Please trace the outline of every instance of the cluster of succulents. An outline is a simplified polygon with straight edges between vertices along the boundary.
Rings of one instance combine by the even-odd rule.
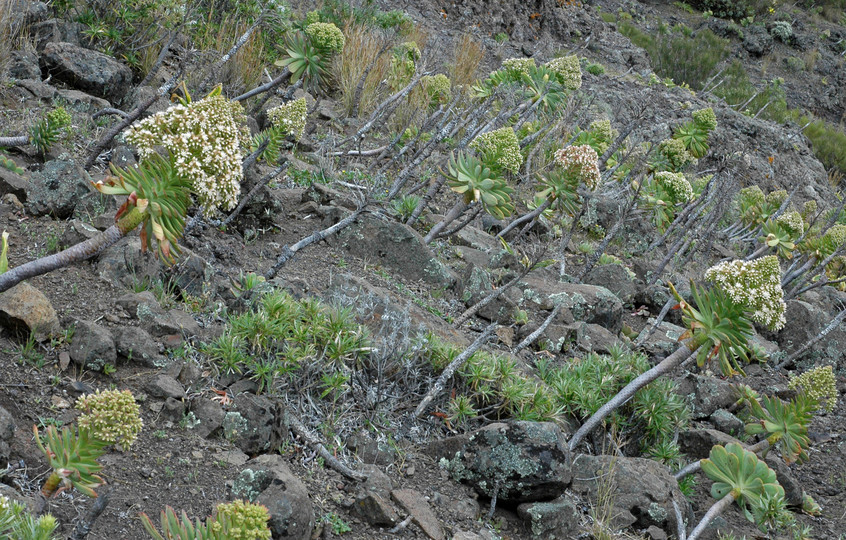
[[[748,311],[752,320],[764,325],[772,330],[779,330],[784,327],[786,306],[781,285],[781,272],[777,257],[768,256],[746,262],[739,260],[729,261],[717,264],[706,271],[705,278],[718,286],[736,303],[745,307]]]
[[[29,140],[39,154],[44,155],[49,151],[53,144],[59,140],[63,133],[64,129],[70,126],[72,119],[67,110],[63,107],[56,107],[50,111],[39,121],[34,124],[30,130]]]
[[[478,136],[469,145],[480,154],[485,165],[496,171],[507,170],[517,175],[523,162],[523,157],[520,151],[520,146],[513,128],[507,126]]]
[[[503,61],[501,65],[500,70],[515,80],[520,80],[523,75],[529,75],[530,70],[536,66],[535,60],[532,58],[510,58]]]
[[[433,76],[423,76],[420,83],[429,97],[430,103],[434,105],[447,103],[451,95],[451,81],[445,74],[437,74]]]
[[[664,140],[659,143],[656,157],[657,163],[656,170],[668,170],[672,172],[681,172],[689,165],[695,161],[695,159],[688,150],[685,144],[681,139],[673,138]]]
[[[303,97],[278,106],[267,111],[267,118],[274,127],[280,128],[286,135],[290,135],[297,139],[302,137],[306,124],[308,108],[305,97]]]
[[[675,203],[684,203],[688,202],[694,198],[694,194],[693,189],[690,183],[683,174],[665,171],[655,173],[654,178],[657,184],[659,184],[668,195],[670,200],[666,202]]]
[[[791,378],[789,382],[789,388],[794,389],[800,389],[806,393],[811,399],[816,400],[820,407],[827,412],[832,412],[836,406],[839,394],[837,388],[832,366],[828,365],[814,368],[800,375]]]
[[[143,422],[140,416],[140,408],[130,390],[108,390],[84,395],[76,402],[76,408],[83,412],[78,419],[79,426],[84,429],[89,430],[92,436],[102,441],[113,444],[125,451],[134,443],[143,426]]]
[[[158,531],[150,518],[145,514],[141,515],[143,527],[154,540],[186,539],[221,540],[270,540],[271,532],[268,525],[269,515],[267,507],[240,500],[229,503],[222,503],[217,506],[215,516],[202,521],[198,519],[191,520],[183,510],[180,517],[169,505],[161,513],[161,526],[163,534]]]
[[[589,140],[587,143],[591,145],[596,151],[598,155],[603,155],[619,134],[612,126],[610,120],[606,119],[593,121],[588,128]]]
[[[50,514],[45,514],[37,517],[28,511],[27,506],[0,494],[0,538],[12,540],[52,540],[54,532],[58,524],[56,519]]]
[[[804,232],[804,221],[801,214],[796,211],[791,211],[783,214],[776,218],[776,223],[792,235],[797,237]]]
[[[568,90],[576,90],[580,88],[582,84],[582,75],[580,63],[578,57],[574,55],[570,55],[553,59],[544,65],[554,72],[562,86]]]
[[[601,181],[601,177],[598,165],[598,156],[596,151],[590,145],[579,145],[575,146],[570,146],[560,149],[555,152],[554,163],[570,174],[577,175],[581,182],[592,191],[598,187]]]
[[[453,156],[449,159],[447,178],[450,189],[462,195],[466,204],[476,201],[480,202],[486,211],[498,219],[502,219],[513,212],[514,206],[511,200],[512,189],[501,175],[493,171],[483,162],[471,154],[459,153],[457,157]]]
[[[170,153],[170,160],[177,174],[188,181],[204,209],[209,212],[218,206],[228,211],[236,206],[240,189],[240,182],[243,177],[242,160],[242,148],[249,148],[250,136],[241,105],[220,95],[218,90],[202,100],[173,106],[133,125],[126,133],[126,140],[137,147],[142,158],[148,158],[155,154],[157,145],[163,147]]]
[[[315,22],[308,25],[305,29],[305,34],[309,37],[311,41],[318,49],[332,53],[340,52],[343,48],[345,43],[345,37],[343,33],[334,23]]]

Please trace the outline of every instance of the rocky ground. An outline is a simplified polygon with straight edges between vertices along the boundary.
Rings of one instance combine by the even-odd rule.
[[[565,306],[543,336],[550,347],[512,355],[531,378],[540,358],[563,363],[631,341],[665,305],[666,288],[646,285],[668,247],[643,253],[657,233],[642,214],[632,213],[610,251],[624,263],[598,265],[581,283],[559,282],[557,266],[535,270],[461,329],[451,324],[469,305],[513,277],[520,267],[495,238],[497,224],[480,218],[451,237],[427,246],[421,236],[454,201],[443,193],[414,229],[401,223],[387,205],[372,204],[351,227],[298,252],[269,283],[299,299],[312,297],[351,310],[369,330],[385,363],[367,367],[339,403],[311,398],[314,384],[292,379],[261,393],[254,381],[225,374],[202,350],[246,304],[232,290],[243,273],[267,273],[283,249],[336,222],[357,207],[355,183],[367,177],[373,194],[391,183],[368,175],[379,166],[366,158],[330,159],[325,141],[354,133],[364,120],[343,117],[336,96],[308,95],[314,110],[291,167],[226,230],[202,223],[185,236],[179,263],[170,268],[143,251],[135,233],[89,261],[34,278],[0,295],[0,493],[34,504],[49,467],[32,437],[32,426],[72,425],[77,397],[98,389],[130,389],[141,404],[144,429],[130,451],[111,450],[101,459],[108,503],[87,538],[146,538],[138,514],[157,515],[166,504],[197,517],[209,515],[217,503],[241,497],[267,505],[275,538],[430,538],[435,539],[677,537],[677,508],[689,527],[713,503],[705,476],[686,497],[667,468],[631,450],[592,456],[607,443],[601,435],[572,455],[565,443],[578,425],[573,417],[557,423],[514,422],[493,412],[456,426],[446,417],[447,395],[419,420],[412,413],[437,376],[413,344],[426,330],[465,348],[491,320],[502,324],[489,347],[505,356],[563,300]],[[798,128],[743,116],[710,96],[648,82],[649,57],[599,15],[625,8],[648,27],[653,18],[719,26],[663,2],[597,2],[590,5],[535,0],[530,2],[421,2],[400,6],[430,35],[423,57],[437,64],[467,29],[486,47],[486,69],[516,55],[549,58],[556,50],[574,52],[606,66],[603,75],[585,73],[574,124],[605,116],[621,128],[633,123],[636,141],[664,138],[692,109],[713,106],[719,123],[698,171],[729,169],[738,186],[797,189],[795,202],[834,206],[840,195]],[[73,116],[73,133],[42,158],[26,147],[7,152],[23,173],[0,167],[0,225],[10,233],[9,261],[11,268],[82,241],[112,224],[119,201],[95,193],[89,183],[105,177],[105,162],[125,165],[137,159],[129,147],[116,142],[89,172],[82,168],[94,143],[114,120],[91,115],[112,104],[128,111],[156,90],[151,86],[135,88],[138,78],[118,60],[84,47],[77,25],[55,18],[45,3],[19,0],[35,49],[14,53],[7,84],[0,89],[0,137],[20,134],[52,103],[66,104]],[[846,408],[813,417],[809,461],[788,466],[774,453],[767,457],[795,510],[806,492],[823,507],[820,517],[795,512],[799,522],[812,528],[811,538],[839,538],[846,533]],[[777,60],[763,77],[785,76],[788,100],[837,123],[846,108],[843,61],[835,45],[846,37],[844,27],[803,15],[794,26],[797,38],[791,46],[753,33],[732,42],[732,54],[754,65],[760,47],[783,56],[818,50],[816,69],[795,73]],[[706,457],[712,446],[741,435],[743,422],[728,411],[737,400],[728,380],[697,368],[673,375],[691,410],[692,424],[677,436],[688,461]],[[826,286],[788,303],[788,326],[777,334],[760,329],[756,341],[777,361],[817,335],[842,308],[846,294]],[[831,363],[844,393],[846,327],[840,325],[795,365],[794,370]],[[710,250],[666,271],[665,278],[682,284],[724,257],[742,256],[747,248],[717,238]],[[86,517],[93,500],[70,490],[47,502],[64,538]],[[744,382],[762,393],[788,397],[788,371],[771,362],[747,366]],[[674,315],[640,347],[654,360],[675,349],[681,318]],[[706,533],[756,537],[762,534],[733,506]],[[296,429],[299,421],[341,461],[367,477],[362,482],[337,472]],[[594,222],[610,231],[620,214],[620,195],[613,189],[597,196]],[[576,270],[586,262],[578,244],[595,240],[580,230],[568,250],[567,267]],[[305,185],[301,178],[321,169],[342,183]],[[447,149],[433,154],[420,170],[443,168]],[[246,178],[249,185],[272,169],[262,163]],[[528,251],[556,241],[536,240],[517,246]],[[490,484],[502,485],[492,516]],[[514,310],[525,310],[528,321],[513,322]],[[150,110],[164,110],[169,104],[162,97]],[[502,31],[510,37],[502,44],[493,38]]]

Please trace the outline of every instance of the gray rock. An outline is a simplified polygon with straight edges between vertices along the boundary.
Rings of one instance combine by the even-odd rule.
[[[204,285],[209,282],[214,274],[214,269],[206,260],[194,253],[188,250],[184,250],[178,261],[171,269],[171,283],[176,286],[179,290],[190,295],[200,297],[204,292]]]
[[[790,322],[774,337],[782,350],[789,354],[802,346],[808,341],[812,339],[823,329],[827,326],[833,317],[827,312],[828,306],[824,309],[820,306],[827,303],[826,299],[820,298],[820,305],[798,300],[787,301],[786,320]],[[823,341],[819,343],[803,356],[821,358],[826,362],[837,363],[846,358],[846,332],[844,324],[830,332]]]
[[[32,174],[28,188],[25,205],[28,213],[38,216],[49,215],[59,219],[65,219],[71,217],[75,207],[82,196],[89,192],[90,178],[88,174],[71,159],[51,161],[45,164],[43,170]]]
[[[357,498],[353,506],[353,510],[365,521],[371,525],[378,526],[394,526],[399,520],[398,515],[390,501],[378,494],[371,492]]]
[[[92,322],[78,319],[75,324],[75,330],[71,347],[69,352],[71,360],[86,369],[101,371],[106,364],[115,365],[117,356],[116,348],[110,332],[106,329]]]
[[[613,503],[611,524],[615,528],[634,526],[644,528],[654,525],[671,534],[676,532],[676,516],[673,507],[674,501],[689,522],[693,516],[688,502],[678,488],[678,483],[667,467],[658,462],[647,459],[612,456],[593,456],[583,455],[573,463],[573,481],[571,490],[585,497],[595,505],[600,497],[605,497]]]
[[[44,341],[49,335],[61,331],[57,315],[49,299],[39,290],[25,282],[23,282],[0,294],[0,325],[15,332],[33,334],[37,340]]]
[[[30,183],[23,177],[9,170],[4,167],[0,167],[0,196],[5,195],[10,193],[15,195],[20,202],[26,202],[27,192]]]
[[[719,409],[710,415],[709,420],[715,428],[725,433],[733,435],[737,435],[744,432],[744,423],[738,418],[735,415],[724,409]]]
[[[519,303],[519,307],[526,309],[538,309],[546,311],[552,310],[559,302],[570,312],[576,321],[597,324],[604,327],[614,334],[618,334],[622,328],[623,305],[620,299],[604,287],[594,285],[566,283],[554,281],[530,274],[514,288],[522,290],[522,299]]]
[[[132,81],[132,73],[130,69],[113,58],[97,51],[86,49],[74,44],[65,42],[46,43],[41,59],[42,65],[57,79],[83,91],[116,102],[120,101],[127,92]]]
[[[451,287],[458,279],[436,259],[434,254],[416,231],[401,223],[380,219],[374,215],[366,214],[356,223],[342,230],[331,242],[349,253],[370,263],[378,263],[387,269],[398,273],[408,280],[422,280],[440,287]]]
[[[150,334],[141,328],[129,326],[120,329],[117,333],[115,342],[118,355],[140,365],[151,368],[162,368],[166,366],[168,362],[167,358],[159,354],[158,346]]]
[[[16,425],[12,416],[6,409],[0,406],[0,441],[7,442],[11,440],[16,429]]]
[[[139,293],[130,293],[122,296],[115,302],[121,307],[131,316],[143,322],[151,320],[156,315],[165,314],[163,310],[152,292],[148,291],[144,291]]]
[[[30,29],[36,45],[36,50],[39,54],[43,52],[48,43],[65,42],[80,45],[80,37],[85,27],[82,24],[54,18],[34,24]],[[40,69],[38,78],[40,80]]]
[[[222,426],[225,436],[236,446],[249,455],[255,455],[276,448],[283,441],[283,435],[287,435],[287,427],[282,424],[280,417],[281,412],[278,405],[265,397],[248,394],[240,394],[235,397],[229,412],[225,414]]]
[[[96,236],[99,232],[96,228],[78,219],[72,219],[67,225],[59,241],[59,245],[64,249],[75,245]]]
[[[515,422],[491,424],[473,433],[459,451],[451,458],[441,460],[441,464],[450,472],[454,479],[470,485],[480,494],[490,497],[496,492],[500,500],[520,503],[552,498],[562,494],[572,479],[570,453],[563,433],[557,425],[551,423],[519,421]]]
[[[135,165],[137,161],[133,152],[127,145],[120,145],[113,149],[110,160],[110,163],[118,167],[130,167]]]
[[[713,446],[718,445],[725,445],[731,443],[740,443],[737,439],[721,431],[710,429],[692,429],[679,432],[679,449],[693,459],[704,459],[708,457]]]
[[[772,51],[774,41],[772,37],[767,31],[765,27],[754,25],[750,25],[744,29],[743,47],[751,56],[760,57]]]
[[[69,107],[77,111],[87,113],[93,113],[105,108],[112,107],[108,100],[94,96],[79,90],[67,89],[57,89],[57,93],[59,97],[66,101]]]
[[[564,497],[560,497],[548,502],[523,503],[517,507],[518,515],[529,524],[533,538],[541,540],[574,540],[579,537],[581,530],[580,523],[581,515],[576,506]]]
[[[216,432],[223,424],[225,413],[220,404],[205,398],[197,398],[191,401],[191,410],[199,422],[193,429],[200,437],[205,438],[210,436]]]
[[[649,318],[646,325],[636,339],[638,342],[647,335],[650,336],[641,343],[641,347],[651,356],[663,358],[673,353],[680,345],[678,340],[686,329],[664,321],[650,335],[649,333],[656,319]]]
[[[184,387],[173,377],[165,374],[157,374],[145,385],[145,389],[150,396],[160,398],[169,398],[180,399],[184,397],[185,393]]]
[[[232,490],[233,497],[246,499],[256,504],[262,504],[267,507],[270,515],[269,524],[274,540],[309,540],[314,526],[314,511],[307,488],[290,470],[281,456],[268,454],[259,456],[249,461],[234,482]]]
[[[32,52],[23,50],[16,50],[11,53],[8,69],[8,74],[11,78],[18,79],[32,79],[41,80],[41,72],[38,61],[38,57]]]
[[[201,330],[197,322],[190,314],[178,309],[172,309],[165,314],[153,316],[149,323],[145,325],[151,334],[156,337],[160,337],[177,334],[187,336],[200,336]]]
[[[597,265],[588,275],[585,279],[585,283],[604,287],[614,294],[625,304],[631,304],[638,290],[636,279],[627,268],[620,264],[605,264],[603,265]]]
[[[380,442],[375,440],[366,432],[361,431],[352,435],[347,441],[350,450],[354,452],[363,463],[375,465],[390,465],[397,459],[396,451],[385,442]]]
[[[446,534],[443,527],[426,500],[420,492],[410,489],[399,489],[392,491],[391,496],[412,518],[413,522],[418,525],[427,537],[433,540],[446,540]]]
[[[97,272],[99,276],[112,282],[119,286],[133,288],[146,284],[149,287],[163,277],[163,266],[153,253],[143,251],[141,239],[133,235],[117,243],[100,254],[97,260]],[[133,314],[132,310],[126,310]]]
[[[696,419],[702,419],[710,417],[717,409],[726,409],[737,401],[738,397],[730,382],[714,377],[690,373],[678,382],[678,394],[687,396],[692,406],[692,417]]]
[[[794,475],[789,466],[779,457],[770,452],[765,459],[766,464],[776,473],[778,483],[784,488],[785,494],[785,500],[789,506],[796,508],[802,508],[804,490],[801,485]]]

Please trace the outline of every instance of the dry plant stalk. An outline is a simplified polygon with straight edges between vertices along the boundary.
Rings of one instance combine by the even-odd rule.
[[[332,72],[341,94],[341,105],[347,115],[368,114],[374,110],[381,97],[378,91],[381,81],[385,79],[389,64],[389,51],[385,48],[387,39],[363,25],[348,22],[343,30],[346,39],[343,51],[334,57]],[[360,83],[361,88],[358,111],[355,106],[356,96]]]
[[[2,77],[10,61],[11,53],[16,47],[20,40],[21,29],[14,16],[13,4],[14,0],[0,0],[0,77]]]
[[[257,27],[249,36],[242,46],[238,48],[233,58],[229,61],[224,63],[215,73],[214,80],[224,85],[228,92],[238,93],[256,86],[260,83],[266,63],[264,59],[265,53],[262,37],[262,27]],[[219,25],[206,25],[203,33],[197,37],[196,41],[198,50],[211,50],[218,51],[222,54],[230,50],[240,37],[247,33],[251,25],[235,17],[227,15]],[[197,72],[204,75],[204,71]]]
[[[450,71],[449,75],[452,82],[453,87],[462,86],[468,87],[476,81],[479,68],[484,57],[484,49],[479,43],[474,40],[470,34],[466,33],[455,43],[454,52],[454,59],[450,66]]]

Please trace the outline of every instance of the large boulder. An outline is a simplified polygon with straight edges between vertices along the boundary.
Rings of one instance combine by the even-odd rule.
[[[57,315],[51,303],[43,293],[28,283],[23,282],[0,294],[0,326],[9,328],[16,332],[31,333],[40,341],[46,339],[49,335],[59,331],[60,327]]]
[[[677,481],[665,465],[649,459],[612,456],[594,456],[582,455],[573,463],[573,481],[571,490],[585,497],[593,504],[598,504],[603,497],[612,504],[612,525],[615,529],[633,526],[640,528],[656,526],[671,534],[676,535],[677,523],[674,502],[689,522],[692,517],[687,500],[679,490]]]
[[[282,441],[285,428],[280,420],[280,411],[278,405],[265,397],[244,393],[236,396],[230,409],[225,415],[222,422],[222,428],[225,436],[246,454],[255,455],[276,449]]]
[[[90,176],[79,166],[69,158],[55,160],[48,162],[41,171],[32,174],[27,188],[26,209],[28,213],[36,216],[49,215],[59,219],[70,218],[78,202],[90,189]]]
[[[788,323],[775,337],[778,344],[788,355],[818,335],[830,322],[833,317],[821,308],[816,305],[800,300],[790,300],[787,304],[785,317]],[[835,363],[841,361],[844,356],[846,341],[846,333],[841,325],[833,330],[811,350],[807,352],[806,356],[822,357],[825,361]]]
[[[117,357],[116,347],[110,332],[106,329],[90,321],[78,320],[75,324],[75,330],[70,351],[70,358],[78,365],[86,369],[101,372],[106,364],[114,365]]]
[[[605,287],[594,285],[559,282],[530,274],[516,286],[522,293],[522,298],[519,303],[521,308],[529,310],[551,310],[559,303],[570,312],[576,321],[597,324],[604,327],[614,334],[619,334],[622,328],[623,306],[622,301]]]
[[[115,102],[120,101],[129,89],[132,78],[132,73],[130,69],[113,58],[100,52],[84,48],[74,44],[65,42],[50,42],[45,45],[41,60],[43,67],[47,70],[57,79],[83,91]]]
[[[487,497],[497,496],[500,500],[519,503],[551,499],[562,494],[572,479],[570,454],[565,437],[560,428],[553,423],[518,421],[506,423],[494,423],[475,431],[452,457],[443,456],[441,463],[451,474],[454,479],[470,485],[478,492]]]
[[[379,218],[373,215],[364,215],[358,222],[342,230],[332,242],[338,245],[349,253],[370,263],[377,263],[389,270],[397,273],[407,280],[422,280],[440,287],[451,287],[457,278],[439,261],[417,232],[404,224]]]

